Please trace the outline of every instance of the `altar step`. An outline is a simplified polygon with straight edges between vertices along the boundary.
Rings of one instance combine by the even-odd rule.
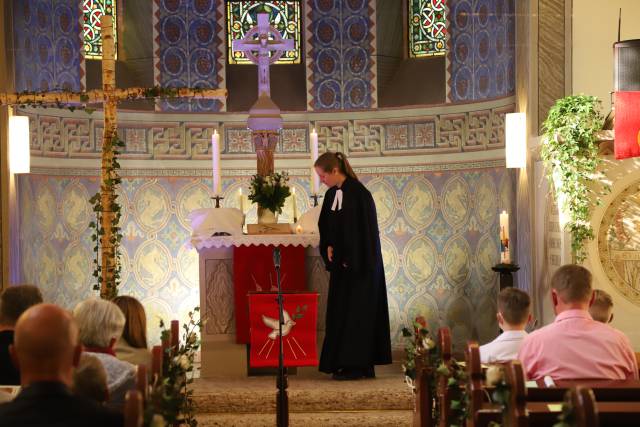
[[[376,379],[340,382],[332,380],[325,376],[301,377],[293,376],[289,378],[289,405],[291,426],[315,427],[326,426],[411,426],[413,404],[412,395],[398,371],[386,371],[382,370]],[[243,379],[199,379],[194,382],[194,396],[197,418],[200,426],[239,426],[244,427],[275,426],[275,399],[276,393],[274,377],[251,377]]]

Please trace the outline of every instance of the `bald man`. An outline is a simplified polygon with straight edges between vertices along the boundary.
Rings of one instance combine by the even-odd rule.
[[[22,390],[12,402],[0,405],[0,427],[11,426],[79,426],[123,426],[122,416],[88,399],[72,395],[70,391],[74,368],[78,363],[82,348],[78,343],[78,329],[69,313],[52,304],[38,304],[25,311],[20,317],[16,325],[14,343],[9,349],[14,363],[20,369]]]

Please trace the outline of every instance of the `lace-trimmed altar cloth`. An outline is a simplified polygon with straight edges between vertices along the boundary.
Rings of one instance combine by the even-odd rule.
[[[209,248],[226,248],[242,246],[250,246],[267,245],[280,246],[278,245],[289,246],[319,247],[319,234],[302,234],[262,235],[221,236],[192,236],[190,243],[192,247],[198,250]]]

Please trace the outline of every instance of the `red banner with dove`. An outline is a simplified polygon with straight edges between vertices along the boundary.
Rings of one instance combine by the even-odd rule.
[[[247,295],[251,292],[272,292],[277,291],[277,281],[273,258],[274,246],[257,245],[259,246],[240,246],[234,248],[233,261],[234,299],[235,304],[236,338],[237,343],[249,343],[249,312],[247,304]],[[301,246],[279,246],[281,253],[281,287],[283,291],[306,291],[305,268],[305,248]]]
[[[615,132],[614,149],[616,159],[622,159],[640,156],[640,91],[624,91],[615,93],[615,115],[614,128]]]
[[[318,293],[283,293],[284,303],[284,323],[282,329],[283,350],[285,367],[317,366],[318,362],[316,333],[317,327],[317,313]],[[250,366],[255,368],[264,367],[278,367],[279,347],[279,321],[277,297],[277,293],[250,293],[249,297],[250,323]]]

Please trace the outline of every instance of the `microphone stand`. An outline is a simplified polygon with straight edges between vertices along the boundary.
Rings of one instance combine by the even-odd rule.
[[[288,427],[289,423],[288,408],[288,401],[287,390],[288,384],[286,368],[284,366],[284,350],[282,332],[284,321],[283,293],[282,295],[280,272],[281,259],[280,248],[274,247],[273,257],[277,281],[277,297],[279,316],[279,358],[277,382],[278,395],[277,398],[277,427]]]

